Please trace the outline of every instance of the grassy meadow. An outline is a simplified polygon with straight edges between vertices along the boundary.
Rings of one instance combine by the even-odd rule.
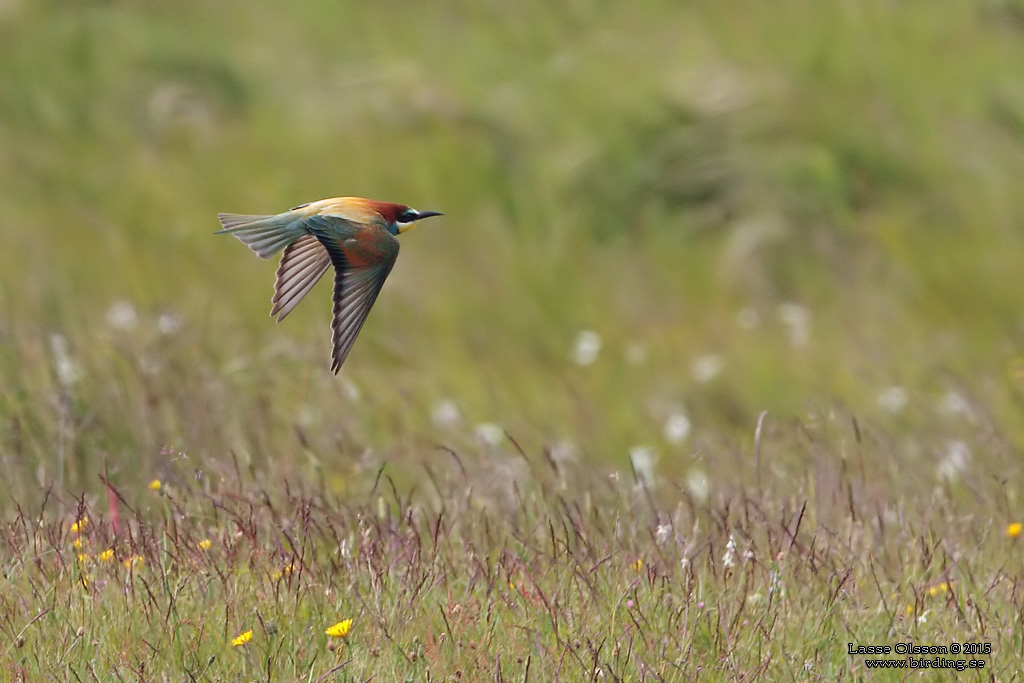
[[[0,681],[699,681],[1018,680],[1024,649],[1021,486],[1024,410],[1024,4],[1020,0],[711,2],[251,3],[0,0]],[[268,317],[275,268],[217,230],[216,212],[269,213],[338,194],[364,196],[446,213],[401,236],[402,254],[339,377],[330,374],[330,285],[323,281],[280,326]],[[983,670],[873,670],[847,646],[981,644],[946,659],[984,661]]]

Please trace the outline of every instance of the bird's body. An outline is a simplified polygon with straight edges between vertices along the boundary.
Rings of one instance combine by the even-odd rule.
[[[339,197],[304,204],[277,215],[218,214],[223,228],[220,232],[233,234],[264,260],[284,250],[277,272],[271,314],[281,321],[317,282],[332,264],[335,270],[334,294],[332,371],[338,372],[397,258],[399,247],[397,235],[407,230],[419,219],[441,214],[434,211],[418,212],[404,205],[352,197]]]

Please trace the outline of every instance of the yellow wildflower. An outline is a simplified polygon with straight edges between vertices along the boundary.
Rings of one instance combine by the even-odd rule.
[[[1024,530],[1024,524],[1017,522],[1007,524],[1006,531],[1007,536],[1011,538],[1015,538],[1021,534],[1022,530]]]
[[[148,488],[154,491],[158,491],[161,489],[162,485],[161,481],[158,479],[154,479],[148,484]]]
[[[123,564],[126,569],[130,569],[138,565],[142,565],[144,562],[144,557],[140,555],[135,555],[134,557],[128,558],[123,561]]]
[[[198,548],[205,551],[210,549],[212,542],[208,539],[203,539],[196,544]]]
[[[82,518],[77,520],[71,525],[70,529],[72,533],[79,533],[85,529],[89,522],[89,520],[86,516]]]
[[[80,564],[84,564],[90,561],[90,557],[87,553],[80,553],[75,556],[77,560]]]
[[[345,619],[328,628],[325,632],[329,636],[345,638],[349,633],[354,619]]]
[[[109,561],[114,557],[114,552],[112,548],[108,548],[108,549],[102,552],[98,556],[99,560],[105,562]]]
[[[282,570],[274,573],[271,578],[273,581],[277,581],[283,577],[292,573],[294,569],[293,563],[288,563],[290,564],[285,565]]]
[[[931,587],[929,590],[929,595],[933,597],[940,593],[946,593],[949,589],[949,582],[943,582]]]
[[[89,544],[87,540],[80,537],[76,537],[73,542],[73,547],[76,549],[80,549]]]
[[[233,646],[237,647],[246,645],[251,639],[253,634],[252,630],[249,630],[235,637],[231,642]]]
[[[641,571],[643,566],[643,559],[638,557],[632,565],[634,571],[639,572]]]

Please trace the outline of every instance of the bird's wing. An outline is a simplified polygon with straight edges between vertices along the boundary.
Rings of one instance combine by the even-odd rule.
[[[364,322],[397,258],[399,247],[399,241],[381,225],[364,225],[351,232],[352,224],[346,221],[344,226],[332,226],[330,217],[307,219],[313,233],[325,248],[335,268],[332,329],[333,333],[332,372],[337,373],[344,362]],[[330,227],[345,227],[344,231],[333,232]]]
[[[314,235],[304,235],[286,248],[276,274],[275,291],[272,301],[271,317],[277,315],[277,322],[283,320],[316,283],[331,264],[331,256]]]

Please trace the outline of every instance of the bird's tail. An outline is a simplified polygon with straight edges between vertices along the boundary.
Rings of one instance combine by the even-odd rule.
[[[223,228],[215,234],[230,233],[245,244],[262,259],[268,259],[306,233],[301,220],[290,211],[282,214],[272,215],[245,215],[222,213],[217,215]]]

